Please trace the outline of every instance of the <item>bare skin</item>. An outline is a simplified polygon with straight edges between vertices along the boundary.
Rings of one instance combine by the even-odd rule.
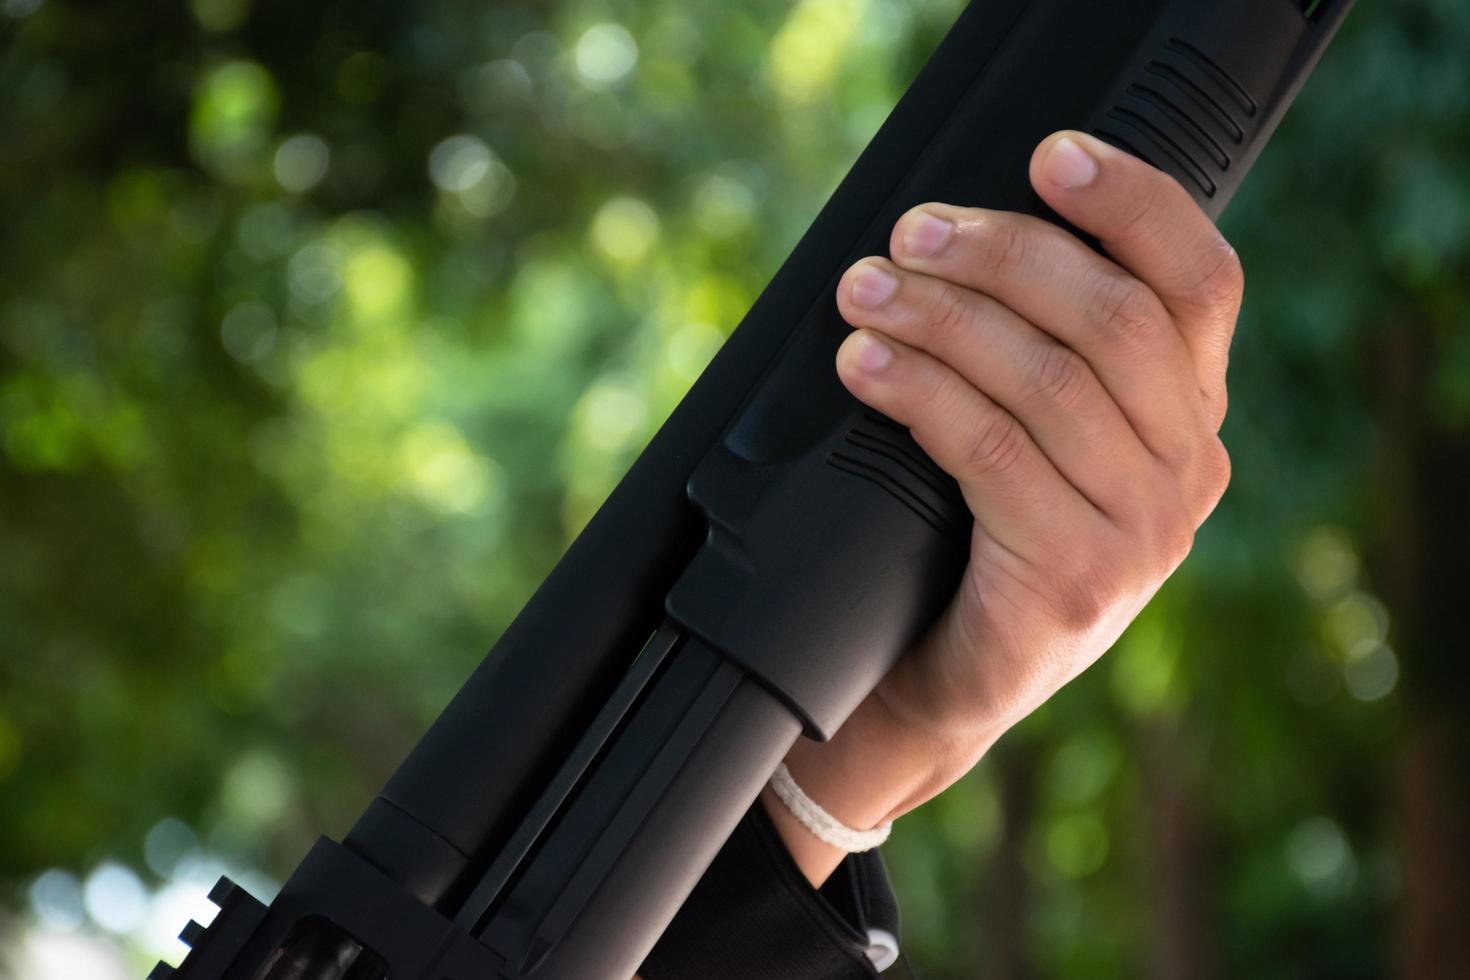
[[[1217,504],[1229,481],[1229,458],[1217,435],[1226,411],[1225,365],[1244,285],[1236,254],[1177,181],[1084,133],[1058,133],[1039,145],[1029,169],[1036,192],[1060,215],[1101,242],[1105,257],[1053,224],[1019,214],[927,204],[906,213],[893,230],[889,259],[865,258],[849,269],[838,287],[839,309],[854,329],[836,356],[839,376],[857,398],[906,426],[935,462],[957,479],[976,520],[964,582],[934,629],[898,664],[828,744],[801,740],[786,759],[796,781],[822,806],[849,826],[866,829],[899,817],[941,792],[972,768],[999,737],[1100,657],[1190,551],[1196,531]],[[845,856],[807,832],[767,790],[762,799],[799,867],[813,884],[823,883]]]

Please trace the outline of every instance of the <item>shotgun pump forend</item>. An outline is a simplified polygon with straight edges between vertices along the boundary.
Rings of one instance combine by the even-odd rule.
[[[833,355],[848,331],[835,308],[834,284],[858,257],[885,253],[891,226],[907,208],[929,201],[1047,214],[1029,186],[1026,166],[1037,142],[1059,128],[1086,130],[1174,175],[1213,218],[1223,209],[1347,12],[1349,0],[975,0],[962,15],[751,311],[493,649],[340,844],[322,837],[268,907],[224,879],[210,895],[220,910],[208,929],[190,922],[182,937],[192,948],[177,970],[160,963],[153,980],[629,980],[796,737],[827,738],[938,614],[964,570],[971,519],[953,481],[922,453],[903,428],[859,405],[837,381]]]

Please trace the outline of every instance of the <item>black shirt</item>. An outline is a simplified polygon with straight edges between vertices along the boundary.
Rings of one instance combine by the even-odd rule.
[[[743,819],[639,971],[643,980],[872,980],[897,957],[899,927],[897,905],[877,850],[847,857],[820,890],[812,888],[791,857],[759,801]]]

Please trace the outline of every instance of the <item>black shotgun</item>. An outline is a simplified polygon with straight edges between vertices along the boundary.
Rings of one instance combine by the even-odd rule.
[[[1086,130],[1172,174],[1213,217],[1222,210],[1346,14],[1352,0],[978,0],[966,10],[739,327],[477,670],[340,844],[321,838],[268,908],[224,878],[209,896],[221,909],[209,928],[190,922],[181,937],[193,948],[177,970],[160,963],[153,980],[629,980],[796,737],[827,738],[931,622],[954,591],[966,559],[970,517],[953,482],[918,449],[904,429],[856,402],[837,381],[833,355],[848,331],[835,309],[834,284],[856,258],[885,252],[891,227],[906,209],[927,201],[1046,213],[1028,185],[1027,162],[1038,141],[1059,128]]]

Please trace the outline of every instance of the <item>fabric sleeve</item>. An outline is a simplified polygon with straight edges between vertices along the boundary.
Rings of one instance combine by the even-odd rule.
[[[747,813],[640,970],[642,980],[855,980],[871,980],[897,958],[899,929],[897,905],[878,851],[849,856],[820,890],[813,888],[793,861],[759,800]]]

